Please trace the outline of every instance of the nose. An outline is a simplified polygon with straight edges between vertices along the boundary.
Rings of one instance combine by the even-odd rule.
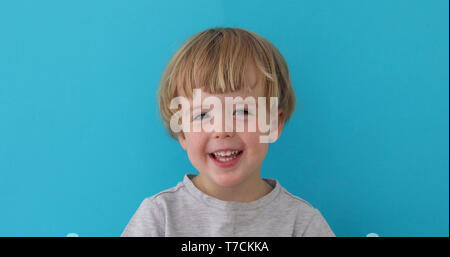
[[[223,131],[221,132],[213,132],[213,138],[217,139],[221,139],[229,137],[230,138],[232,138],[234,136],[234,132],[227,132]]]
[[[220,139],[227,138],[227,137],[232,138],[235,134],[233,121],[232,120],[228,121],[228,124],[224,121],[226,120],[222,120],[222,126],[217,126],[212,133],[212,137],[216,139]],[[227,125],[228,127],[228,129],[226,131]]]

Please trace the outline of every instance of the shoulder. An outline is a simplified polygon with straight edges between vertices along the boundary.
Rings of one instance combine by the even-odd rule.
[[[303,223],[307,223],[313,219],[317,216],[320,216],[320,211],[313,206],[312,204],[300,197],[289,192],[285,188],[281,187],[280,194],[278,199],[278,203],[277,210],[283,210],[284,215],[294,216],[297,222]]]
[[[297,209],[304,211],[314,212],[315,209],[310,203],[296,195],[293,194],[286,190],[285,188],[281,187],[280,194],[280,200],[284,202],[289,206],[295,207]]]
[[[290,207],[289,209],[295,214],[295,219],[294,236],[335,236],[328,224],[319,210],[314,207],[307,201],[287,191],[286,189],[282,188],[281,191],[281,198],[285,205]]]
[[[179,182],[176,186],[166,189],[158,193],[151,196],[146,197],[143,201],[142,204],[149,205],[164,206],[168,202],[174,202],[180,200],[186,192],[185,185],[184,187],[183,183]]]

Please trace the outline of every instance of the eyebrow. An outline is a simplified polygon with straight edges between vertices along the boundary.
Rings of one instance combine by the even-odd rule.
[[[192,111],[199,109],[208,109],[212,108],[211,106],[207,105],[203,105],[199,106],[192,106],[191,109],[192,107]]]
[[[243,96],[236,96],[242,98],[242,100],[237,101],[234,99],[233,100],[234,105],[239,104],[250,104],[244,100],[248,97],[250,97],[254,98],[256,105],[258,102],[258,97],[256,97],[252,95],[245,95]],[[200,109],[198,108],[210,109],[212,105],[207,105],[201,104],[203,105],[195,105],[197,106],[191,105],[191,109],[193,110]],[[236,98],[235,96],[231,98],[235,98]]]

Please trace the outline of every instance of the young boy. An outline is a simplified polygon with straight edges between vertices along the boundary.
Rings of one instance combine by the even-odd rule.
[[[268,150],[268,141],[261,140],[267,133],[267,129],[262,129],[268,119],[272,134],[270,142],[274,142],[281,134],[282,129],[294,110],[295,99],[286,62],[276,47],[260,36],[247,30],[236,28],[212,28],[199,33],[190,38],[178,51],[170,61],[163,74],[158,94],[161,116],[172,138],[178,141],[199,174],[185,174],[184,179],[174,187],[147,198],[143,201],[123,232],[121,236],[198,237],[210,236],[237,237],[245,236],[268,237],[335,236],[320,212],[304,200],[291,194],[274,179],[260,177],[261,167]],[[235,100],[231,112],[226,121],[222,122],[222,106],[230,107],[227,98]],[[180,107],[172,101],[177,98],[186,99]],[[181,130],[178,120],[173,118],[178,115],[183,117]],[[214,120],[213,130],[205,128]],[[199,101],[198,95],[206,98],[204,102]],[[245,130],[237,130],[238,124],[242,125]],[[270,99],[276,99],[275,103],[268,104]],[[209,97],[209,104],[204,104]],[[210,109],[213,102],[214,110]]]

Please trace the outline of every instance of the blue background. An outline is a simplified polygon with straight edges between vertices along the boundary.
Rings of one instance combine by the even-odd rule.
[[[0,9],[0,236],[66,236],[69,232],[82,236],[119,236],[143,199],[175,185],[182,180],[185,173],[196,173],[179,144],[171,139],[161,124],[157,107],[156,92],[162,71],[174,52],[193,34],[214,26],[243,27],[264,36],[279,48],[289,65],[298,105],[280,140],[270,146],[267,158],[263,164],[262,176],[276,178],[290,192],[306,200],[321,211],[337,236],[366,236],[369,232],[384,236],[449,236],[449,230],[449,8],[447,0],[419,1],[377,0],[307,1],[54,1],[1,1]]]

